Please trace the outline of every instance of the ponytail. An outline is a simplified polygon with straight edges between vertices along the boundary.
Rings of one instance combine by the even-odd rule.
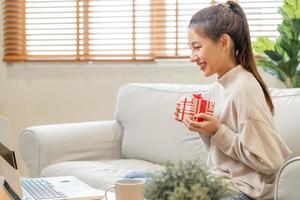
[[[274,108],[271,96],[269,92],[268,88],[261,77],[257,69],[253,52],[251,44],[249,27],[248,25],[246,16],[243,10],[238,3],[233,1],[229,1],[226,3],[220,4],[205,8],[196,13],[192,18],[188,27],[196,29],[201,28],[202,32],[216,42],[224,34],[228,34],[234,42],[234,51],[236,55],[237,62],[245,69],[251,73],[252,73],[260,85],[262,89],[267,103],[273,115],[274,113]]]

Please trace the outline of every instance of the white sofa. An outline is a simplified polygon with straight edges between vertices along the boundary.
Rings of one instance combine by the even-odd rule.
[[[183,125],[175,120],[173,115],[176,103],[180,97],[190,95],[195,92],[205,92],[210,86],[206,85],[146,84],[129,84],[124,86],[119,90],[115,114],[115,120],[37,126],[28,128],[22,131],[19,140],[21,155],[28,167],[30,175],[34,177],[43,176],[75,175],[95,188],[104,188],[116,180],[125,176],[128,172],[144,170],[153,171],[162,169],[161,165],[167,161],[176,163],[182,160],[198,158],[205,162],[207,153],[199,136],[193,132],[188,131]],[[280,200],[300,200],[299,186],[300,182],[300,89],[271,89],[276,111],[275,123],[280,133],[293,152],[289,159],[279,172],[276,188],[276,197]]]

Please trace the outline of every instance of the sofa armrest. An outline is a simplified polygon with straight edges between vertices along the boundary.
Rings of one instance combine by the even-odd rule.
[[[81,123],[57,124],[29,127],[21,132],[19,142],[21,156],[28,166],[29,175],[34,177],[39,176],[42,169],[51,164],[64,161],[79,160],[89,160],[112,159],[116,159],[121,158],[121,149],[122,127],[116,120],[112,121],[85,122]]]
[[[298,200],[300,196],[300,192],[299,188],[300,182],[300,156],[298,156],[287,161],[282,167],[279,171],[276,182],[275,191],[275,200]]]

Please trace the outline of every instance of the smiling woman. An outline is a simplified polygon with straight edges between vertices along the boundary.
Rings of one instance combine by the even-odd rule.
[[[15,61],[55,61],[59,60],[76,61],[101,60],[111,60],[116,61],[120,60],[131,61],[155,60],[157,58],[187,58],[189,54],[187,43],[187,27],[191,14],[202,8],[214,4],[215,0],[154,0],[69,0],[4,0],[4,61],[10,62]],[[268,34],[267,36],[276,34],[276,27],[277,19],[276,10],[283,0],[269,1],[241,0],[241,5],[247,7],[246,11],[253,26],[253,36]]]
[[[216,108],[213,116],[205,113],[196,114],[191,118],[186,118],[183,122],[186,128],[199,134],[206,145],[209,154],[207,162],[208,166],[218,177],[222,177],[230,184],[230,188],[238,192],[238,196],[233,196],[230,200],[250,200],[254,199],[269,200],[274,199],[275,176],[291,151],[280,136],[274,125],[274,106],[268,89],[256,67],[251,42],[248,22],[242,7],[234,1],[227,2],[205,8],[194,14],[190,21],[189,28],[189,43],[192,50],[191,61],[196,63],[206,77],[217,74],[219,78],[205,94],[207,99],[216,103]],[[203,118],[204,122],[198,122],[192,118]],[[177,109],[174,116],[179,116]]]

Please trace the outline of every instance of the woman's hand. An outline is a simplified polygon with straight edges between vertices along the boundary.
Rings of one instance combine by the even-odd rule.
[[[193,117],[199,117],[204,119],[204,121],[202,122],[193,121],[190,117],[186,118],[183,122],[184,124],[189,130],[201,133],[205,133],[207,134],[214,135],[220,127],[222,125],[220,121],[213,116],[207,114],[201,113],[198,114]]]
[[[174,116],[175,120],[180,121],[182,120],[179,120],[179,114],[180,110],[179,107],[179,103],[177,103],[176,106],[176,111],[174,112]]]

